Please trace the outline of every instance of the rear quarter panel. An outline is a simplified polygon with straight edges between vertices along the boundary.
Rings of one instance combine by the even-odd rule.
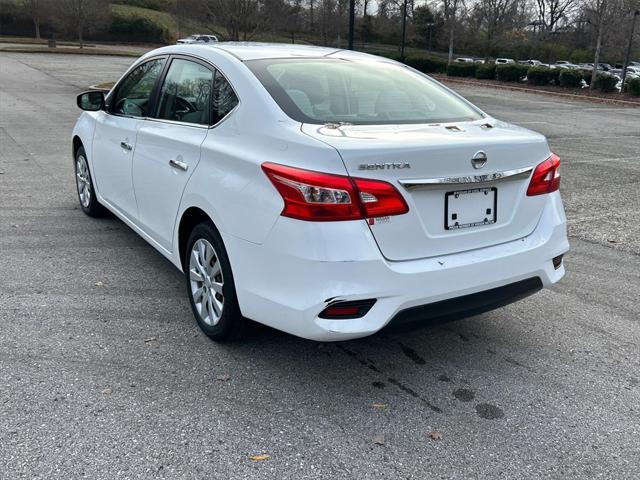
[[[323,142],[303,134],[300,129],[301,125],[285,115],[254,75],[243,63],[227,54],[205,47],[191,46],[190,54],[200,53],[203,58],[210,62],[226,76],[239,98],[239,104],[221,123],[211,129],[202,145],[201,160],[185,189],[176,222],[176,234],[182,214],[190,207],[197,207],[207,212],[220,231],[253,243],[262,244],[283,209],[283,200],[261,169],[262,163],[271,162],[344,175],[346,170],[336,150]]]

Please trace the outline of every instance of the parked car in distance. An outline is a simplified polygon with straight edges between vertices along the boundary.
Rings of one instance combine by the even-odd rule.
[[[223,340],[241,337],[247,318],[305,338],[324,341],[346,340],[373,334],[391,323],[438,322],[481,313],[519,300],[559,281],[564,275],[563,256],[569,248],[566,219],[560,194],[560,161],[541,134],[499,121],[437,82],[399,62],[348,50],[285,44],[216,43],[171,46],[149,52],[136,61],[107,95],[100,91],[85,92],[76,99],[82,111],[71,138],[77,193],[81,209],[89,216],[99,216],[105,209],[112,212],[184,273],[185,292],[198,325],[212,339]],[[88,237],[99,235],[100,227],[87,221]],[[147,288],[153,288],[154,276],[150,273]]]
[[[640,67],[640,61],[630,61],[629,64],[630,66],[639,67]]]
[[[218,42],[218,38],[214,35],[206,34],[194,34],[182,39],[177,40],[177,44],[194,44],[205,43]]]
[[[506,58],[497,58],[495,59],[495,63],[496,65],[505,64],[514,64],[516,63],[514,59]]]
[[[565,60],[558,60],[560,61],[556,61],[553,65],[553,67],[558,68],[563,68],[574,69],[579,68],[578,65],[577,65]]]
[[[611,69],[605,73],[616,76],[619,79],[621,79],[623,70],[622,69],[614,68],[615,69]]]
[[[630,74],[634,76],[640,75],[640,66],[627,66],[627,75],[629,76]]]
[[[475,63],[475,61],[473,58],[463,57],[459,57],[454,60],[455,63]]]
[[[601,63],[603,62],[599,63],[598,64],[598,70],[607,71],[611,70],[613,67],[613,66],[607,63]],[[589,64],[592,66],[593,66],[593,64]]]
[[[533,66],[541,66],[542,64],[542,62],[538,60],[532,59],[528,59],[530,60],[522,60],[518,62],[519,64]]]

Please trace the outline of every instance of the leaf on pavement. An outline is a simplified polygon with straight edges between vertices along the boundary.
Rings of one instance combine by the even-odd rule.
[[[107,388],[102,391],[102,393],[105,395],[111,395],[113,392],[111,388]]]
[[[249,458],[250,460],[255,461],[264,461],[269,459],[270,457],[270,455],[266,454],[261,454],[257,455],[250,455]]]
[[[432,440],[442,440],[442,438],[443,438],[441,433],[436,431],[434,431],[430,433],[429,436]]]
[[[372,407],[378,409],[382,409],[387,407],[387,404],[383,403],[374,403],[373,402]]]
[[[375,435],[373,439],[373,443],[379,445],[383,445],[385,444],[385,440],[384,435]]]
[[[105,284],[101,281],[99,281],[95,283],[95,286],[100,287],[101,287]]]
[[[153,337],[148,337],[144,339],[144,342],[147,343],[159,340],[157,336],[151,336]]]

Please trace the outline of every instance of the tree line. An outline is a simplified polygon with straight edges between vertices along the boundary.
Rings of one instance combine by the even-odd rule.
[[[509,57],[519,59],[535,58],[547,63],[561,59],[577,62],[593,62],[594,58],[614,62],[622,60],[629,42],[633,21],[640,9],[640,0],[356,0],[355,48],[367,50],[393,50],[402,43],[402,22],[406,21],[406,44],[408,48],[444,53],[451,59],[456,55],[463,54],[481,58]],[[45,24],[58,35],[82,40],[107,27],[110,4],[125,4],[170,14],[175,26],[170,36],[175,37],[191,33],[214,33],[222,40],[273,40],[345,47],[347,43],[349,0],[0,0],[0,7],[11,2],[18,13],[32,22],[34,36],[41,37],[41,25]],[[634,59],[640,57],[640,28],[636,28],[632,53]],[[189,29],[200,28],[198,32]]]

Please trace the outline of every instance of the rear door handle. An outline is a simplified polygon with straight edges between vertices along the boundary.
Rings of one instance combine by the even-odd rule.
[[[174,168],[179,170],[186,171],[187,171],[189,165],[184,162],[176,160],[171,159],[170,161],[169,159],[169,165]]]
[[[128,151],[132,151],[132,145],[124,141],[123,140],[120,144],[120,146],[124,149]]]

